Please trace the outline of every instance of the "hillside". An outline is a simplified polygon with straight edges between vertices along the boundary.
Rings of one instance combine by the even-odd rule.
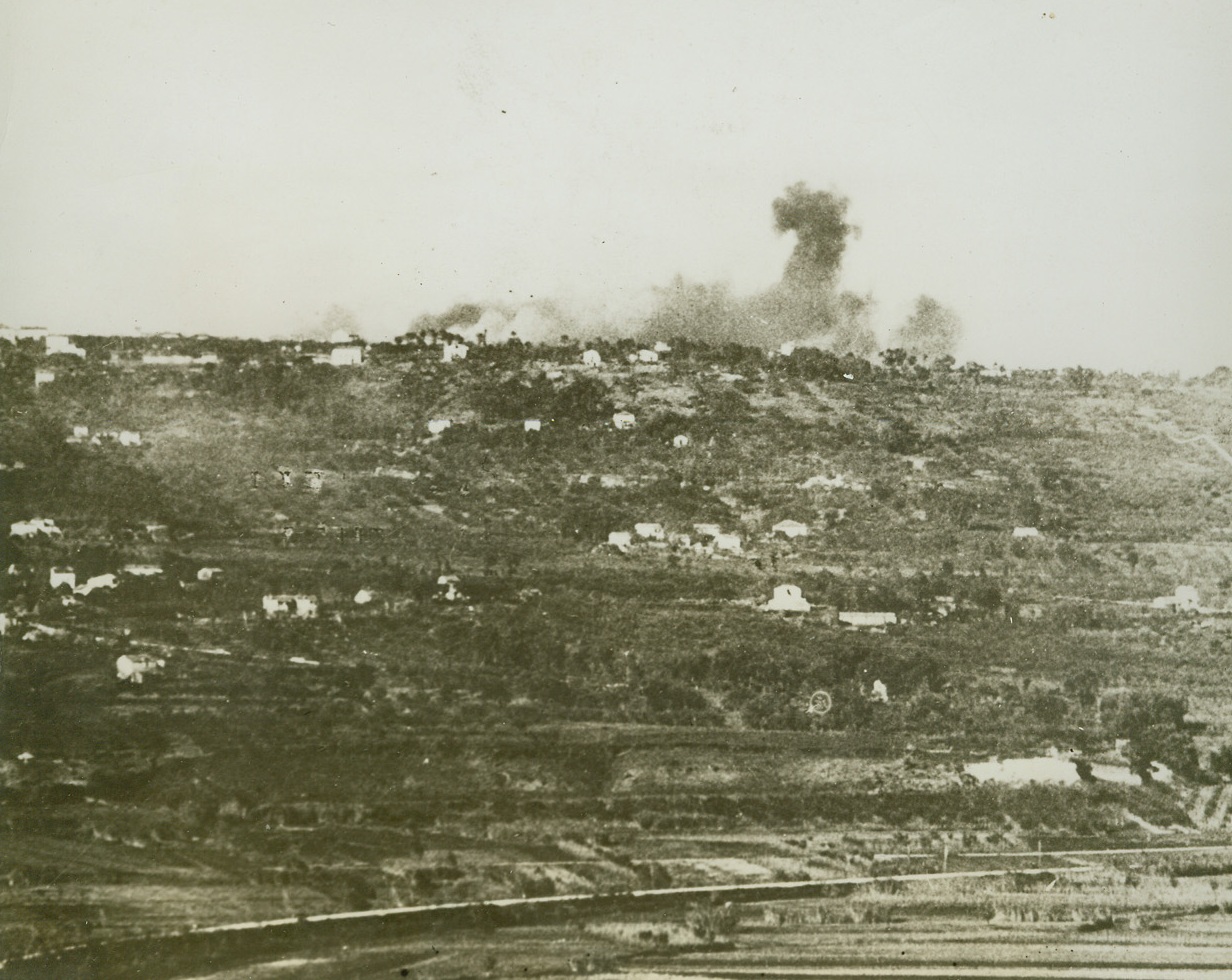
[[[601,890],[660,881],[669,851],[653,832],[803,826],[924,834],[946,826],[1021,842],[1027,834],[1139,834],[1133,820],[1223,830],[1222,775],[1232,771],[1232,699],[1223,687],[1232,625],[1232,467],[1216,449],[1232,447],[1232,380],[1224,370],[1193,381],[1070,370],[1008,373],[886,356],[880,365],[803,348],[788,356],[677,339],[640,361],[634,341],[482,346],[451,363],[427,335],[367,349],[363,366],[317,364],[328,346],[194,339],[74,338],[84,357],[3,343],[0,499],[6,527],[41,517],[57,527],[7,537],[2,741],[10,949],[247,917],[571,888]],[[1143,774],[1157,761],[1176,774],[1171,785],[977,786],[960,774],[967,760],[1038,753],[1052,746]],[[314,616],[266,615],[263,596],[312,596]],[[140,685],[116,679],[117,657],[158,658]],[[781,585],[798,586],[809,612],[763,610]],[[723,876],[677,868],[669,878],[702,885]],[[51,570],[72,568],[77,586],[51,587]],[[816,690],[831,694],[828,714],[805,711]],[[1197,599],[1153,609],[1188,586]]]

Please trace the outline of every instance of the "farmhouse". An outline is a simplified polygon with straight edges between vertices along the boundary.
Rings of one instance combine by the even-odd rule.
[[[713,548],[717,551],[722,551],[734,554],[742,554],[742,540],[740,536],[729,533],[719,533],[714,536],[712,542]]]
[[[527,419],[523,421],[523,431],[528,433],[531,432],[540,432],[542,427],[542,422],[538,419]]]
[[[779,585],[774,588],[773,596],[766,604],[764,608],[768,611],[795,612],[805,613],[811,609],[811,604],[803,597],[800,587],[793,585]]]
[[[52,589],[57,589],[66,585],[70,590],[76,588],[76,578],[75,571],[70,567],[63,567],[57,566],[51,568],[49,572],[49,584]]]
[[[428,421],[427,426],[429,433],[433,435],[438,435],[452,427],[452,420],[448,419],[432,419]]]
[[[776,535],[781,535],[789,539],[794,539],[800,537],[806,537],[809,533],[809,526],[793,520],[784,520],[775,524],[772,528],[772,532]]]
[[[622,550],[626,550],[632,545],[632,533],[627,531],[614,531],[608,533],[607,544]]]
[[[138,684],[143,684],[144,674],[154,672],[165,666],[165,660],[140,655],[135,657],[123,654],[115,661],[117,680]]]
[[[159,566],[147,564],[128,564],[123,567],[123,572],[134,577],[154,577],[163,574],[163,569]]]
[[[468,345],[461,342],[446,342],[442,349],[442,363],[449,363],[466,359],[469,351]]]
[[[1187,585],[1177,586],[1173,595],[1157,597],[1152,602],[1152,609],[1169,609],[1176,612],[1189,612],[1198,610],[1200,601],[1199,593],[1195,587]]]
[[[673,446],[678,449],[685,448],[690,444],[690,440],[689,436],[682,434],[673,437]]]
[[[270,594],[264,596],[262,602],[263,610],[267,618],[275,618],[283,616],[291,616],[302,619],[310,619],[317,618],[319,611],[319,602],[315,596],[298,594]]]
[[[785,341],[780,346],[778,350],[778,354],[783,357],[789,357],[793,355],[797,345],[791,341]]]
[[[1012,537],[1016,539],[1037,539],[1042,537],[1041,533],[1037,528],[1032,526],[1026,527],[1019,526],[1013,528]]]
[[[658,363],[659,359],[659,355],[657,351],[649,349],[640,349],[637,354],[637,360],[642,363]]]
[[[619,430],[626,430],[633,429],[636,424],[636,418],[632,413],[626,412],[617,412],[612,417],[613,426]]]
[[[666,540],[666,534],[664,529],[660,523],[644,522],[634,524],[634,531],[639,538],[660,541]]]
[[[839,611],[838,616],[839,622],[855,627],[882,627],[895,624],[899,621],[894,612],[877,612]]]
[[[140,433],[128,430],[121,430],[118,435],[118,441],[122,446],[131,447],[141,446],[142,442]]]
[[[34,518],[28,521],[19,521],[11,524],[10,536],[22,538],[31,538],[41,534],[50,537],[62,537],[62,532],[56,525],[55,520],[39,518]]]
[[[330,364],[335,367],[363,365],[363,348],[358,346],[342,346],[332,348],[330,352]]]
[[[656,341],[653,346],[653,351],[660,354],[665,353],[669,353],[672,349],[668,344],[662,341]]]
[[[591,367],[600,367],[602,364],[602,358],[598,351],[591,349],[587,349],[581,356],[581,362],[584,366]]]
[[[85,350],[75,345],[69,337],[61,335],[47,335],[45,345],[47,355],[58,354],[65,354],[85,358],[86,354]]]
[[[216,567],[202,567],[196,572],[196,577],[199,582],[210,582],[222,574],[223,569]]]
[[[308,483],[308,490],[318,492],[323,488],[324,472],[318,469],[306,470],[306,475]]]
[[[41,369],[36,369],[34,376],[34,385],[36,389],[42,385],[51,383],[55,381],[56,377],[55,373],[49,370]]]

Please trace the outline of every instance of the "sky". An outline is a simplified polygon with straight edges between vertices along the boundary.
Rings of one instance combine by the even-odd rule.
[[[861,230],[844,255],[842,287],[874,298],[873,326],[886,342],[924,293],[956,311],[966,328],[958,359],[1018,366],[1203,373],[1232,360],[1232,3],[1176,2],[1037,0],[570,2],[234,0],[0,0],[0,322],[76,333],[163,332],[280,337],[318,328],[335,305],[350,311],[367,339],[393,338],[416,317],[467,300],[517,309],[549,298],[572,319],[576,335],[607,334],[645,318],[658,288],[677,275],[752,295],[778,282],[795,239],[775,233],[771,202],[797,180],[850,199],[849,220]]]

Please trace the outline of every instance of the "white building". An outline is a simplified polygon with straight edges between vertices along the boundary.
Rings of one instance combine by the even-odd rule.
[[[541,419],[526,419],[523,423],[523,428],[524,432],[540,432],[542,427]]]
[[[656,341],[653,346],[653,351],[660,354],[670,352],[672,348],[666,343],[662,341]]]
[[[335,367],[350,366],[358,366],[363,364],[363,348],[358,346],[341,346],[332,348],[330,352],[330,364]]]
[[[1152,609],[1168,609],[1178,612],[1184,612],[1197,611],[1199,607],[1200,597],[1196,587],[1184,585],[1177,587],[1173,595],[1157,597],[1152,602]]]
[[[61,335],[47,335],[45,345],[46,354],[66,354],[83,358],[87,355],[85,350],[75,345],[69,337]]]
[[[76,588],[76,578],[75,571],[70,567],[61,567],[57,566],[50,569],[49,574],[49,584],[52,589],[56,589],[66,585],[70,590]]]
[[[157,671],[165,666],[165,660],[140,655],[133,657],[123,653],[115,662],[117,680],[138,684],[143,684],[144,674]]]
[[[452,420],[448,419],[430,419],[427,424],[429,433],[433,435],[438,435],[452,427]]]
[[[49,537],[62,537],[62,532],[56,525],[55,521],[51,519],[35,518],[28,521],[19,521],[11,524],[10,536],[22,538],[30,538],[40,535],[45,535]]]
[[[318,492],[323,488],[324,474],[322,470],[313,469],[306,472],[309,491]]]
[[[615,428],[619,430],[626,430],[633,429],[636,425],[636,418],[632,413],[626,412],[617,412],[612,417],[612,421]]]
[[[791,341],[785,341],[780,346],[778,352],[781,357],[791,357],[796,348],[796,344]]]
[[[302,619],[310,619],[317,618],[319,611],[319,603],[315,596],[296,594],[286,594],[274,595],[264,595],[262,602],[264,612],[267,618],[274,618],[282,616],[291,616]]]
[[[795,612],[805,613],[811,609],[811,604],[803,597],[800,587],[793,585],[781,585],[774,588],[773,596],[766,604],[764,608],[768,611]]]
[[[44,369],[36,369],[34,375],[34,385],[36,389],[42,385],[51,383],[55,381],[56,377],[55,372]]]
[[[632,544],[632,533],[627,531],[614,531],[608,533],[607,544],[615,547],[623,551],[629,548]]]
[[[1019,526],[1012,529],[1012,537],[1016,539],[1037,539],[1042,537],[1041,532],[1035,527],[1025,527]]]
[[[659,353],[651,349],[640,349],[637,354],[637,360],[641,363],[651,364],[652,363],[658,363],[659,359]]]
[[[196,577],[199,582],[210,582],[222,574],[223,569],[216,567],[204,567],[197,570]]]
[[[673,446],[678,449],[685,448],[690,444],[690,439],[688,435],[681,434],[673,437]]]
[[[128,564],[123,567],[123,572],[134,577],[154,577],[163,574],[163,569],[159,566],[147,564]]]
[[[442,353],[442,358],[443,364],[466,359],[469,351],[468,345],[461,342],[448,342],[443,346]]]
[[[143,445],[140,433],[128,430],[121,430],[118,435],[118,440],[121,445],[127,447],[135,447]]]
[[[838,621],[854,627],[882,627],[895,624],[899,621],[894,612],[871,612],[851,611],[845,612],[839,611],[838,616]]]
[[[591,367],[600,367],[602,364],[602,358],[598,351],[593,349],[587,349],[581,356],[581,362],[584,366]]]
[[[661,524],[652,522],[643,522],[634,524],[634,531],[638,537],[651,540],[660,541],[666,540],[666,534],[664,529]]]
[[[375,599],[375,594],[372,590],[365,588],[360,588],[352,599],[356,605],[365,605],[370,603]]]
[[[784,520],[775,524],[772,528],[772,533],[791,539],[808,536],[810,530],[808,526],[802,523],[792,520]]]
[[[723,551],[732,554],[742,554],[742,540],[740,536],[729,533],[720,533],[713,536],[712,547],[717,551]]]

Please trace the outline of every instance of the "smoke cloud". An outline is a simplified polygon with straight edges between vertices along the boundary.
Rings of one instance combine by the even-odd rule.
[[[725,286],[688,283],[678,276],[668,288],[659,290],[659,305],[646,321],[644,333],[650,337],[679,336],[714,342],[735,342],[774,347],[786,341],[864,355],[874,354],[878,346],[870,325],[872,298],[838,290],[839,273],[848,238],[859,231],[846,221],[848,199],[826,191],[812,191],[802,182],[790,186],[772,205],[775,229],[780,233],[795,232],[797,241],[779,283],[758,295],[735,298]]]
[[[962,324],[956,313],[928,296],[922,294],[917,300],[914,313],[893,334],[891,344],[921,358],[931,358],[954,353],[962,334]]]
[[[873,298],[837,289],[847,239],[860,231],[846,220],[849,199],[830,192],[810,190],[804,182],[791,185],[772,204],[774,227],[779,234],[794,233],[797,241],[779,282],[763,292],[749,296],[735,296],[726,284],[690,282],[678,275],[667,286],[654,288],[644,307],[640,299],[626,310],[567,308],[560,303],[538,300],[522,306],[460,304],[443,314],[421,317],[412,324],[412,331],[446,329],[472,340],[482,335],[492,344],[516,338],[531,343],[556,340],[561,336],[640,336],[649,339],[683,338],[714,343],[734,342],[773,348],[787,342],[868,356],[880,349],[870,325]]]

